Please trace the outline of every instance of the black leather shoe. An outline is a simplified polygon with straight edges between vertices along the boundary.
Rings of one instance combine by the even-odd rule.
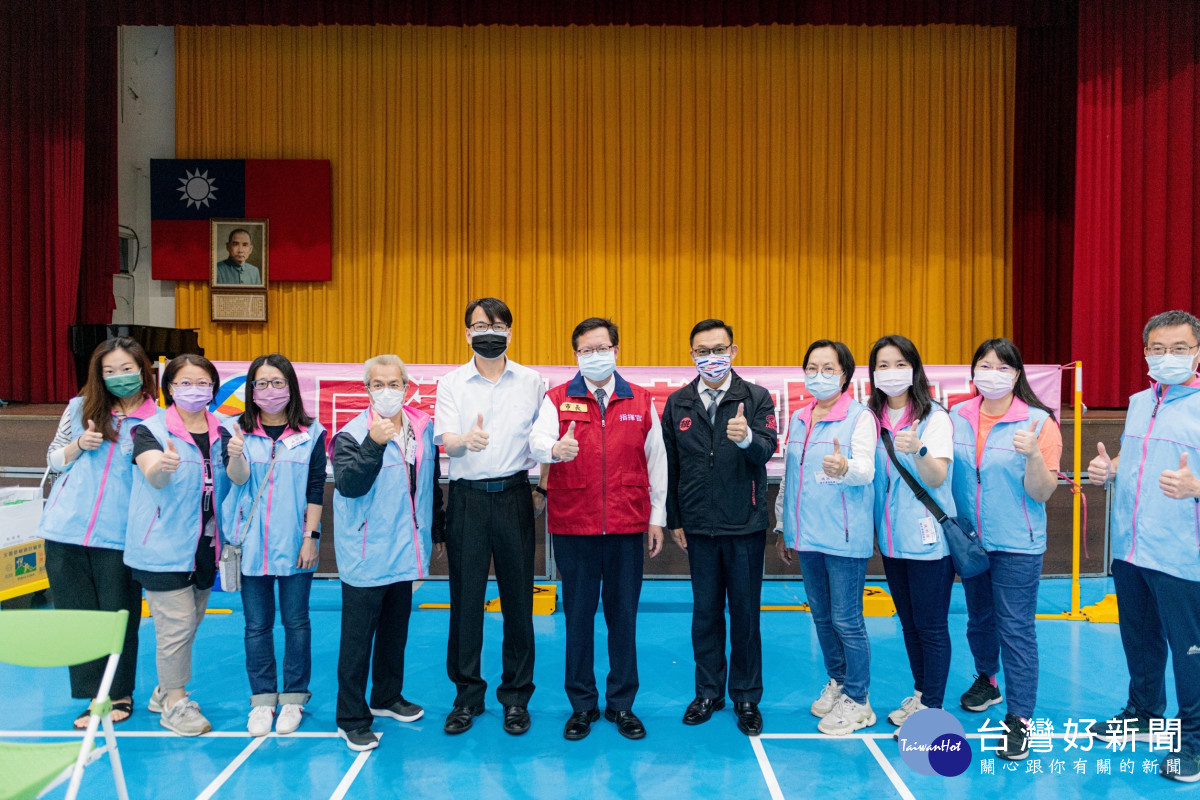
[[[529,730],[531,722],[529,714],[525,708],[516,706],[506,706],[504,709],[504,718],[503,727],[506,732],[513,735],[519,735],[523,734]]]
[[[455,706],[447,717],[443,728],[445,733],[453,735],[460,734],[470,729],[473,724],[473,718],[480,715],[484,712],[484,707],[480,705],[475,707]]]
[[[565,740],[579,740],[585,738],[590,732],[592,723],[600,719],[600,712],[596,708],[586,711],[577,711],[572,714],[565,725],[563,733]]]
[[[735,702],[735,709],[737,720],[737,726],[742,733],[749,736],[757,736],[761,734],[763,725],[762,716],[756,704],[751,702]]]
[[[698,725],[708,721],[714,712],[723,709],[725,705],[724,697],[715,699],[697,697],[688,705],[682,720],[685,725]]]
[[[631,710],[618,712],[606,708],[604,716],[607,721],[616,723],[618,732],[627,739],[640,739],[645,737],[646,731],[642,722]]]

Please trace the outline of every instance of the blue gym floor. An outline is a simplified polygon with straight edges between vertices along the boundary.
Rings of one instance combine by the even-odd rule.
[[[355,755],[333,736],[340,591],[337,581],[316,581],[312,592],[314,695],[298,734],[253,740],[245,731],[248,705],[239,596],[216,594],[210,607],[234,609],[232,614],[209,614],[199,631],[191,689],[215,731],[197,739],[182,739],[163,730],[144,705],[155,682],[153,622],[143,619],[134,718],[117,727],[131,798],[407,797],[428,798],[803,797],[818,793],[834,797],[911,798],[990,796],[1118,798],[1159,795],[1188,789],[1143,770],[1162,756],[1139,743],[1136,753],[1111,751],[1098,741],[1090,753],[1063,752],[1063,741],[1009,771],[995,758],[995,774],[983,774],[977,738],[971,739],[976,759],[965,774],[950,779],[921,777],[901,761],[886,716],[912,689],[897,618],[867,618],[872,654],[871,700],[880,720],[874,727],[842,739],[819,735],[808,707],[826,681],[811,619],[802,612],[763,612],[765,733],[756,744],[738,732],[729,707],[703,726],[685,727],[679,720],[694,691],[690,631],[690,587],[685,581],[647,582],[642,595],[638,629],[641,688],[635,707],[649,731],[644,741],[628,742],[602,719],[583,742],[565,742],[560,731],[570,710],[562,689],[564,625],[562,614],[535,617],[538,652],[531,732],[516,738],[504,733],[492,690],[500,676],[501,615],[487,614],[483,675],[490,683],[487,711],[466,734],[450,738],[440,728],[455,694],[445,675],[446,610],[416,610],[417,604],[447,602],[447,585],[428,581],[416,590],[407,653],[406,697],[425,706],[426,716],[413,725],[378,719],[379,749]],[[1117,625],[1059,621],[1038,621],[1041,673],[1037,716],[1051,719],[1058,733],[1068,718],[1106,718],[1123,707],[1127,678]],[[0,737],[8,739],[45,731],[63,736],[85,703],[69,697],[66,670],[26,670],[0,664],[0,686],[5,687]],[[955,702],[974,677],[965,638],[966,614],[960,587],[956,587],[950,622],[955,645],[947,704],[971,737],[987,715],[962,711]],[[1053,579],[1041,582],[1038,611],[1049,614],[1069,608],[1070,581]],[[81,797],[115,797],[108,765],[102,761],[86,770]],[[802,582],[767,582],[763,604],[793,604],[804,601]],[[1085,606],[1112,591],[1110,581],[1089,578],[1082,587]],[[597,617],[597,674],[602,687],[607,664],[602,615]],[[1168,672],[1169,715],[1175,712],[1173,683]],[[1098,774],[1098,761],[1110,758],[1111,774]],[[1132,774],[1120,771],[1125,759],[1133,759]],[[1087,773],[1077,775],[1075,761],[1084,759]],[[276,647],[282,658],[282,630],[277,628]],[[1053,760],[1066,762],[1057,774]]]

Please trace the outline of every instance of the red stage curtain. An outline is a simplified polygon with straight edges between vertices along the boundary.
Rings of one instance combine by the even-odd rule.
[[[84,90],[88,106],[84,132],[84,181],[83,236],[78,295],[78,322],[86,324],[106,324],[111,322],[114,306],[112,275],[119,271],[119,253],[116,238],[119,220],[116,188],[118,183],[117,154],[117,29],[110,27],[88,27],[86,34],[86,83]],[[110,113],[91,113],[102,110],[101,102],[106,102]]]
[[[1101,0],[1081,4],[1080,27],[1073,352],[1085,362],[1087,403],[1100,407],[1126,406],[1128,395],[1147,387],[1140,334],[1146,319],[1157,312],[1177,308],[1200,311],[1200,274],[1195,261],[1200,253],[1200,18],[1200,3],[1169,0]]]

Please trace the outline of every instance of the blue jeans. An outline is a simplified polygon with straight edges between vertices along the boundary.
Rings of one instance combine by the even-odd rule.
[[[307,572],[288,576],[243,576],[241,592],[244,606],[246,664],[252,696],[251,705],[304,704],[312,697],[308,689],[311,672],[311,627],[309,615],[309,601],[312,573]],[[280,614],[285,632],[282,694],[278,685],[273,632],[275,620],[275,586],[278,582]]]
[[[801,550],[798,555],[807,597],[828,676],[843,686],[843,692],[857,703],[863,704],[867,701],[870,679],[870,652],[863,613],[863,595],[868,559],[836,556]]]
[[[883,556],[884,570],[902,627],[904,641],[916,690],[922,693],[921,703],[932,708],[942,708],[951,660],[951,642],[948,626],[948,615],[955,572],[950,556],[935,560],[900,559]]]
[[[989,555],[989,570],[976,577],[962,580],[968,612],[967,637],[977,673],[996,676],[1003,658],[1005,691],[1008,712],[1026,719],[1032,718],[1038,689],[1038,651],[1035,625],[1038,587],[1043,563],[1042,554],[991,551]]]

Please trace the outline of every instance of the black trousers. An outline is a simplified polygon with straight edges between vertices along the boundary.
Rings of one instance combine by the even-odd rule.
[[[693,595],[692,640],[696,665],[695,691],[697,698],[718,699],[725,697],[727,679],[729,698],[735,702],[762,702],[762,651],[760,629],[760,606],[766,535],[764,531],[750,534],[713,536],[700,534],[687,536],[687,548]],[[726,603],[728,603],[730,657],[726,661]]]
[[[531,490],[526,483],[493,494],[458,482],[450,482],[446,538],[451,604],[447,653],[447,675],[457,688],[455,706],[477,706],[483,704],[487,683],[481,676],[485,595],[489,573],[489,564],[493,564],[503,617],[502,676],[495,696],[502,705],[526,707],[535,687],[533,681],[535,647],[532,614],[535,542],[534,517]]]
[[[123,551],[63,543],[45,540],[46,565],[54,606],[59,609],[117,611],[125,608],[129,613],[123,648],[110,692],[110,697],[118,699],[132,695],[134,689],[140,629],[142,588],[123,561]],[[69,668],[72,698],[93,699],[99,688],[108,658],[102,658]]]
[[[554,557],[561,579],[566,627],[566,664],[565,689],[574,712],[597,708],[598,694],[594,670],[594,621],[601,598],[608,632],[609,671],[606,690],[606,706],[616,712],[631,710],[639,685],[636,651],[636,620],[643,575],[643,533],[594,535],[553,535]]]
[[[338,727],[347,731],[370,727],[373,719],[369,708],[385,708],[401,698],[404,674],[404,654],[412,605],[412,581],[403,581],[376,587],[355,587],[342,582],[342,605],[341,634],[338,667],[338,689],[336,719]],[[366,703],[366,689],[368,673],[373,677],[370,707]]]

